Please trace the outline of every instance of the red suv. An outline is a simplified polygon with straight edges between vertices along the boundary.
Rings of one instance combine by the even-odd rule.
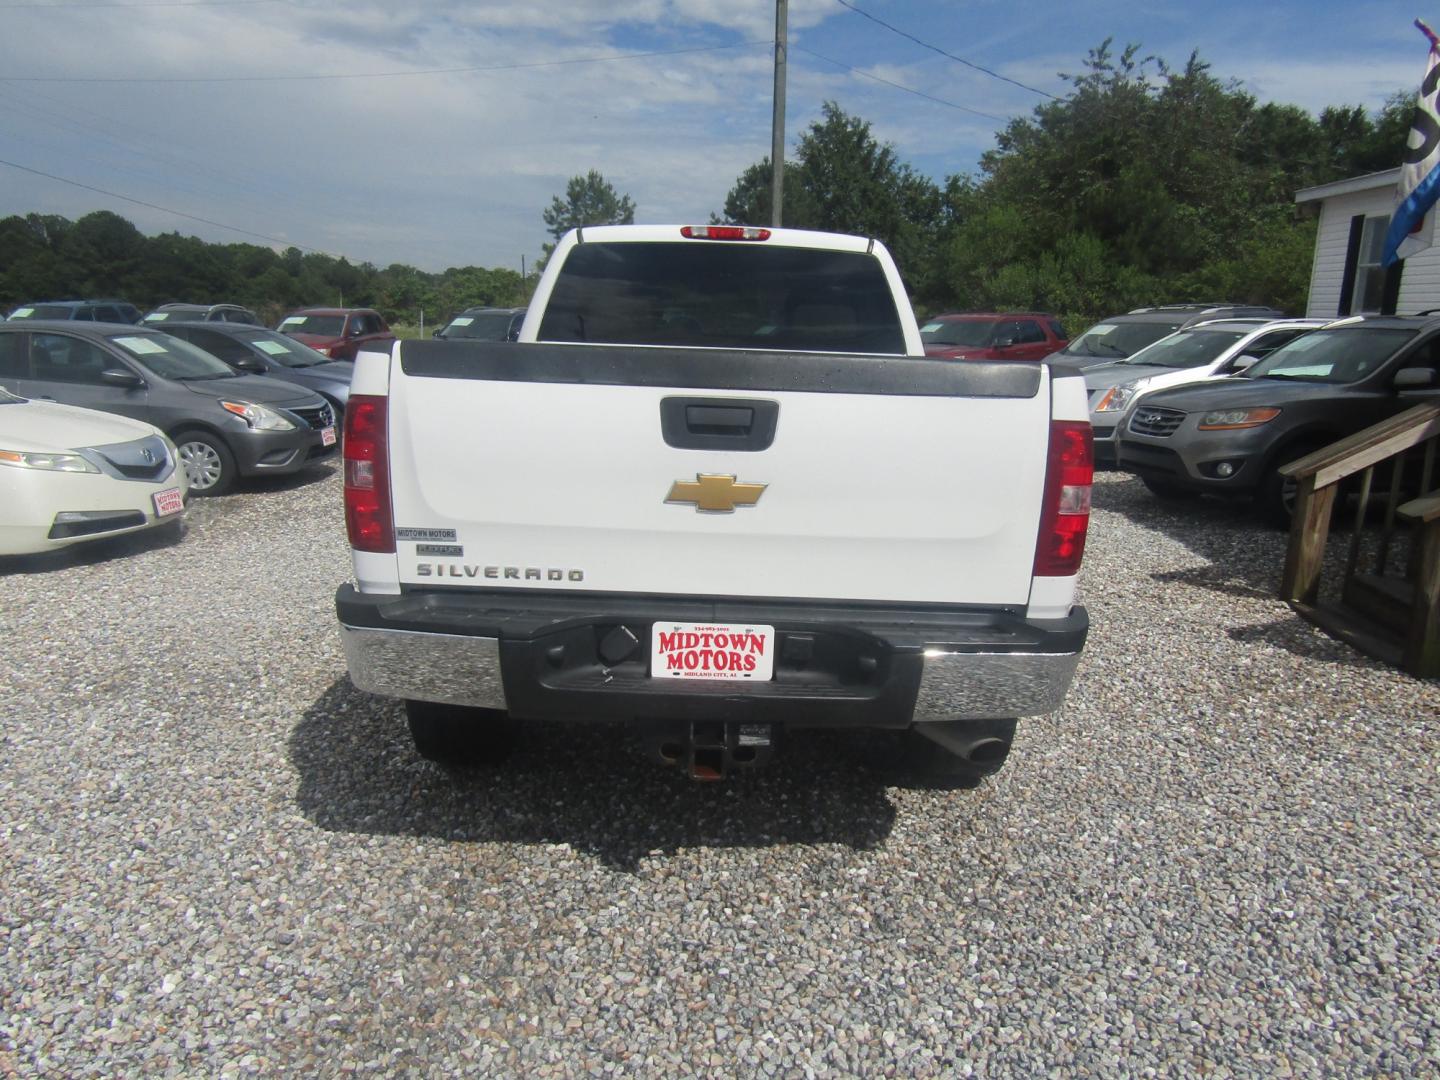
[[[353,360],[360,349],[375,345],[387,346],[396,339],[384,319],[373,309],[307,308],[287,314],[276,327],[278,331],[336,360]]]
[[[1065,347],[1069,341],[1059,321],[1052,315],[1041,313],[957,313],[934,316],[921,326],[920,333],[927,356],[951,359],[1007,359],[1030,360],[1043,358]]]

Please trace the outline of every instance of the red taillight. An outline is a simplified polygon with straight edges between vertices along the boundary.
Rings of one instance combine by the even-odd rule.
[[[739,226],[686,226],[681,228],[682,236],[692,239],[737,240],[764,241],[770,239],[771,233],[769,229]]]
[[[344,482],[346,521],[350,544],[353,550],[392,554],[395,550],[388,467],[387,418],[387,397],[371,395],[351,395],[346,406],[343,452],[345,473]]]
[[[1042,514],[1033,571],[1035,576],[1069,577],[1079,573],[1088,529],[1093,477],[1093,437],[1091,425],[1086,421],[1051,420]]]

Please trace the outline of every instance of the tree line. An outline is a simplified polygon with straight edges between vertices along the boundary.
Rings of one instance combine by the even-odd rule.
[[[422,308],[428,320],[441,321],[470,306],[521,306],[529,292],[520,273],[510,269],[467,266],[432,274],[401,263],[383,268],[290,247],[280,253],[261,245],[212,243],[172,232],[148,238],[119,214],[98,210],[72,222],[62,216],[31,214],[0,219],[0,311],[8,311],[25,301],[109,297],[124,298],[146,310],[165,302],[238,303],[253,309],[271,326],[287,311],[302,306],[344,306],[376,308],[392,323],[415,323]]]
[[[1073,332],[1107,315],[1139,305],[1202,299],[1266,304],[1299,314],[1305,306],[1316,224],[1292,203],[1297,189],[1398,165],[1408,133],[1414,95],[1397,93],[1373,116],[1360,106],[1332,106],[1313,116],[1295,105],[1262,104],[1236,84],[1219,81],[1196,53],[1179,69],[1130,45],[1117,53],[1108,40],[1089,52],[1080,74],[1065,76],[1070,92],[1008,123],[981,161],[979,175],[951,175],[940,184],[921,174],[875,137],[868,122],[827,101],[785,164],[783,225],[876,236],[892,250],[919,313],[961,309],[1046,310],[1061,316]],[[438,321],[470,305],[523,305],[528,285],[514,270],[462,267],[435,274],[397,263],[385,268],[290,248],[280,253],[254,244],[214,244],[173,233],[147,238],[120,216],[102,210],[75,221],[35,214],[0,219],[0,305],[71,296],[121,296],[143,306],[171,300],[241,302],[271,316],[298,305],[327,304],[375,307],[392,321],[411,322],[422,307]],[[593,170],[572,180],[541,214],[552,239],[576,225],[633,222],[636,204]],[[765,157],[741,173],[712,222],[770,224],[771,162]]]

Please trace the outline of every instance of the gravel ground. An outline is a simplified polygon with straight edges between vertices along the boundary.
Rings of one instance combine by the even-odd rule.
[[[350,689],[333,624],[332,589],[349,571],[333,468],[192,506],[185,533],[0,563],[6,685],[0,707],[0,1075],[231,1075],[302,1073],[601,1075],[1435,1075],[1440,1069],[1440,829],[1436,783],[1440,688],[1370,662],[1298,621],[1275,597],[1284,540],[1225,504],[1163,507],[1127,477],[1101,476],[1083,592],[1095,625],[1075,687],[1060,714],[1024,722],[1005,770],[971,792],[889,788],[866,771],[863,743],[835,735],[796,740],[769,770],[723,785],[697,786],[644,760],[633,745],[604,731],[540,726],[503,770],[450,775],[414,757],[398,706]]]

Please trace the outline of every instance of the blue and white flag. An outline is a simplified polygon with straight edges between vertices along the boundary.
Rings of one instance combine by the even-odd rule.
[[[1427,214],[1440,196],[1440,113],[1437,109],[1437,98],[1440,94],[1440,41],[1426,24],[1416,19],[1416,25],[1430,41],[1426,73],[1422,82],[1397,188],[1397,201],[1383,247],[1382,266],[1388,266],[1431,246],[1430,229],[1425,228]]]

